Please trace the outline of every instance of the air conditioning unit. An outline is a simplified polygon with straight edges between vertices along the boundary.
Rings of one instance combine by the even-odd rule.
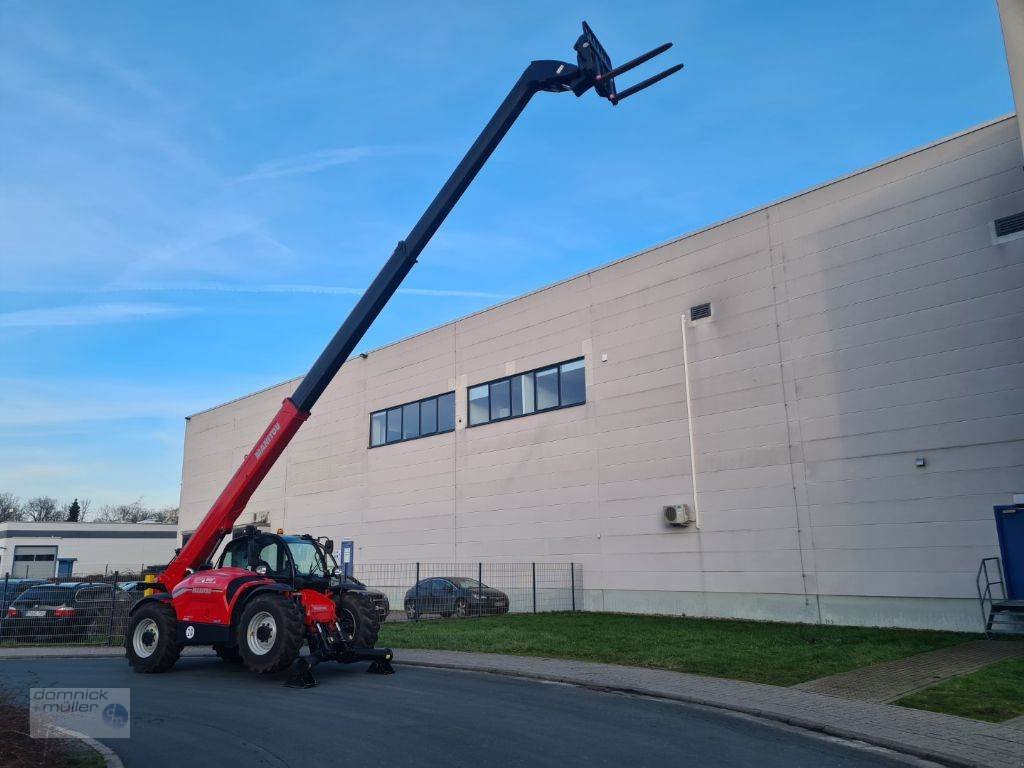
[[[683,528],[687,527],[694,522],[692,511],[688,504],[681,504],[679,505],[668,505],[663,507],[663,516],[664,520],[669,526]]]

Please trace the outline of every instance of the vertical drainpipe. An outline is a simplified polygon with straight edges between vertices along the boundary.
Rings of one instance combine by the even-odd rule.
[[[695,432],[692,405],[692,398],[688,354],[687,331],[688,318],[685,312],[681,317],[681,326],[682,332],[685,393],[687,413],[687,420],[691,467],[691,473],[693,496],[694,527],[700,529],[700,506],[698,498],[698,484],[696,466],[696,457]]]
[[[1024,0],[997,0],[1002,27],[1005,49],[1017,116],[1017,123],[1023,150],[1024,148]]]

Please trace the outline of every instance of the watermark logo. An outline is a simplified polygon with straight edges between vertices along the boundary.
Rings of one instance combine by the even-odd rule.
[[[31,688],[29,692],[30,738],[67,738],[66,730],[97,738],[130,738],[130,688]]]

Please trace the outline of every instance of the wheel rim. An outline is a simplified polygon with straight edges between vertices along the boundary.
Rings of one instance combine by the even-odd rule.
[[[354,614],[350,609],[343,608],[339,617],[339,626],[343,636],[346,640],[351,642],[355,638],[356,630],[356,618]]]
[[[135,627],[132,638],[132,644],[135,655],[141,658],[148,658],[155,652],[159,641],[159,627],[153,619],[147,618],[139,622]]]
[[[467,614],[467,604],[461,600],[456,602],[455,608],[455,612],[457,616],[461,617],[465,617]]]
[[[253,616],[248,625],[246,635],[248,648],[254,655],[264,655],[272,651],[277,635],[277,626],[275,618],[269,612],[261,611]]]

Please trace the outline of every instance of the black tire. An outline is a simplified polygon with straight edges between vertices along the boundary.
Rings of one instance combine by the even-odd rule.
[[[130,616],[125,638],[126,653],[129,663],[137,673],[161,673],[169,670],[176,664],[181,652],[181,646],[177,640],[177,618],[171,605],[164,602],[150,602],[142,606]]]
[[[379,635],[380,624],[376,608],[370,596],[360,592],[347,591],[342,593],[335,598],[336,608],[339,624],[346,639],[354,645],[360,647],[371,648],[375,646]]]
[[[229,663],[238,663],[242,661],[241,654],[237,646],[233,645],[213,644],[214,653],[223,661]]]
[[[246,606],[237,625],[237,648],[246,667],[257,673],[271,673],[280,671],[290,666],[298,656],[305,636],[302,610],[293,599],[276,594],[256,595]]]
[[[458,618],[464,618],[469,616],[469,609],[467,601],[462,598],[456,600],[454,607],[454,615]]]

